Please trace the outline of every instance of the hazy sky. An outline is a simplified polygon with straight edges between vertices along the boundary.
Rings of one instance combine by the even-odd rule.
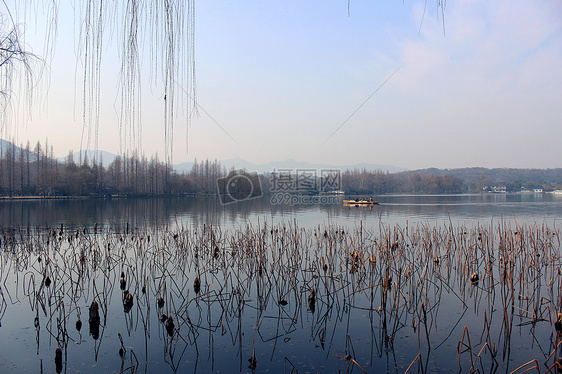
[[[434,0],[429,0],[424,14],[424,0],[388,1],[351,0],[348,17],[347,1],[233,1],[196,1],[196,64],[198,104],[204,109],[187,130],[185,112],[178,109],[175,127],[174,163],[205,159],[241,158],[257,163],[288,159],[342,165],[364,162],[393,165],[411,169],[431,167],[448,168],[476,166],[538,168],[562,167],[562,5],[561,1],[469,0],[446,2],[444,26]],[[52,66],[50,89],[35,106],[32,119],[17,129],[18,142],[48,140],[59,156],[79,149],[82,129],[80,96],[75,93],[75,62],[72,9],[62,1],[58,42]],[[107,44],[107,53],[102,63],[102,100],[100,114],[99,149],[119,153],[118,117],[115,103],[118,66],[111,45]],[[143,84],[142,123],[142,144],[145,155],[164,154],[162,85],[156,86],[145,80]],[[214,121],[218,122],[230,136],[226,135]]]

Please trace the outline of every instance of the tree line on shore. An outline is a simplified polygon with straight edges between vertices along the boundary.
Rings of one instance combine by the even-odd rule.
[[[63,162],[55,159],[52,146],[43,146],[38,142],[32,150],[29,143],[24,147],[8,146],[2,149],[0,161],[0,196],[162,196],[211,195],[217,193],[217,180],[228,176],[234,169],[227,170],[220,162],[207,160],[195,162],[190,172],[179,173],[156,155],[149,158],[139,153],[117,156],[106,168],[100,158],[75,160],[71,151]],[[430,169],[394,173],[354,169],[341,171],[341,188],[347,195],[364,195],[394,193],[444,194],[474,192],[481,192],[485,187],[503,186],[507,192],[518,192],[522,188],[533,189],[538,187],[546,191],[562,188],[562,169],[501,169],[465,168],[448,170]],[[272,190],[272,176],[268,174],[259,175],[264,194]]]
[[[114,195],[135,196],[152,196],[213,194],[216,190],[216,179],[226,174],[225,169],[216,161],[206,160],[200,163],[196,162],[190,173],[180,174],[174,171],[172,166],[159,159],[157,154],[149,158],[136,152],[131,155],[117,156],[107,167],[103,167],[103,160],[94,158],[90,160],[87,155],[76,163],[71,150],[63,163],[53,156],[53,149],[39,143],[31,150],[29,143],[24,147],[9,146],[4,149],[0,161],[0,196],[110,196]]]

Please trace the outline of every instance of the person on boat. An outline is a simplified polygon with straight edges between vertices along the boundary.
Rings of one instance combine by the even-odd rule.
[[[373,203],[373,199],[374,198],[370,197],[369,202],[372,203]]]

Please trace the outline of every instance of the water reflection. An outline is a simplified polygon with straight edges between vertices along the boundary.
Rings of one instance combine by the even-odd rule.
[[[205,224],[224,227],[243,227],[249,222],[255,224],[266,222],[273,223],[297,221],[302,227],[313,227],[319,224],[336,224],[355,226],[360,220],[370,225],[382,222],[388,225],[425,222],[442,224],[450,221],[455,224],[497,221],[504,219],[515,220],[521,223],[547,222],[554,225],[562,216],[562,195],[546,194],[480,194],[476,195],[383,195],[376,198],[381,204],[373,207],[347,207],[340,203],[328,204],[275,205],[266,197],[222,206],[217,198],[95,199],[59,200],[0,201],[0,227],[49,227],[61,224],[71,227],[114,226],[119,229],[128,223],[131,227],[164,226],[195,226]]]
[[[560,336],[554,326],[561,299],[559,285],[561,281],[560,232],[547,226],[525,226],[502,222],[475,227],[457,226],[358,227],[324,226],[306,229],[294,224],[252,225],[230,231],[205,224],[192,227],[171,227],[80,229],[63,226],[30,233],[26,230],[4,230],[1,237],[0,330],[3,352],[15,344],[20,354],[6,357],[0,362],[0,372],[13,367],[29,372],[49,362],[56,371],[75,372],[87,367],[89,372],[127,371],[190,372],[240,371],[315,371],[424,372],[449,368],[464,371],[509,372],[533,359],[546,368],[556,366]],[[88,336],[81,335],[81,313],[88,315]],[[30,324],[35,325],[35,339],[28,339]]]

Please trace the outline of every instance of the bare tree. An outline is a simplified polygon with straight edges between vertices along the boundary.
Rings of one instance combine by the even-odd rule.
[[[26,158],[26,182],[27,180],[26,187],[27,193],[31,192],[30,191],[31,186],[30,173],[30,164],[31,150],[30,143],[28,140],[25,148]]]
[[[6,129],[6,123],[14,103],[14,98],[16,91],[22,94],[16,103],[23,105],[28,104],[26,109],[30,109],[33,96],[32,94],[35,83],[35,78],[37,71],[37,65],[41,60],[29,50],[24,43],[23,32],[24,25],[17,23],[8,9],[0,15],[0,135],[2,135]]]
[[[25,164],[25,160],[23,144],[20,144],[19,153],[19,157],[18,159],[19,167],[20,187],[19,192],[20,196],[24,196],[24,182],[25,168],[24,170]]]
[[[75,13],[77,61],[83,67],[81,83],[83,129],[81,149],[98,149],[98,141],[102,64],[103,55],[108,49],[106,45],[112,43],[116,45],[121,64],[118,94],[120,102],[119,125],[121,141],[120,154],[126,154],[139,149],[142,131],[141,126],[141,108],[140,104],[142,65],[150,66],[150,74],[159,84],[163,100],[166,161],[171,164],[174,132],[175,108],[180,103],[186,103],[185,110],[189,113],[196,112],[195,69],[194,45],[195,41],[195,0],[74,0],[72,4]],[[5,0],[0,3],[0,118],[1,122],[0,135],[4,129],[7,110],[12,103],[16,92],[22,95],[18,102],[30,103],[36,78],[53,55],[57,32],[59,0]],[[38,58],[25,43],[24,31],[30,18],[46,22],[45,55]],[[149,51],[150,59],[147,64],[142,64],[143,50]],[[14,86],[15,78],[21,79],[24,85],[18,89]],[[176,93],[176,87],[182,87],[181,96]]]
[[[119,107],[120,155],[127,155],[140,148],[142,131],[141,122],[142,115],[140,106],[142,66],[147,65],[150,69],[150,76],[159,83],[164,111],[163,121],[165,137],[165,164],[172,165],[172,153],[177,104],[184,103],[189,119],[197,110],[195,68],[195,0],[74,0],[72,4],[75,13],[77,60],[83,67],[81,82],[83,131],[80,149],[98,148],[98,140],[102,63],[107,43],[116,43],[121,63],[118,96]],[[31,103],[35,78],[39,77],[44,63],[48,63],[53,54],[57,31],[59,0],[2,0],[0,4],[0,83],[0,137],[5,129],[7,109],[14,102],[15,82],[22,82],[20,102]],[[46,21],[45,55],[39,58],[26,46],[23,32],[30,14],[37,19],[43,17]],[[444,18],[445,0],[435,0],[438,9]],[[150,58],[147,64],[143,64],[141,50],[148,50]],[[352,6],[348,0],[348,13]],[[177,86],[182,88],[180,92],[176,92]],[[43,13],[38,9],[46,9]],[[10,11],[17,8],[17,12]]]

